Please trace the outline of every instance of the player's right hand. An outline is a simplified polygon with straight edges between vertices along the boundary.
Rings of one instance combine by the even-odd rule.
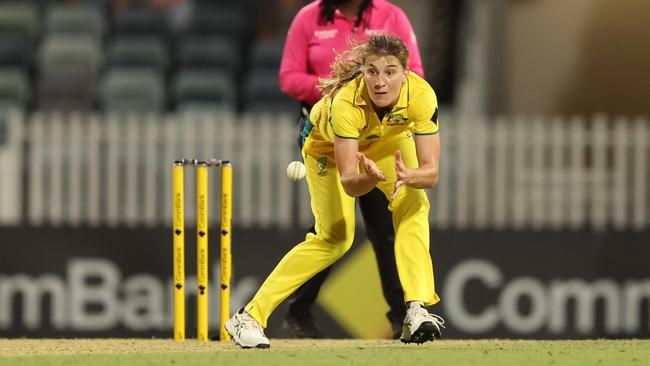
[[[386,181],[386,178],[382,171],[378,168],[373,160],[369,159],[361,152],[357,152],[355,155],[363,167],[366,174],[367,175],[380,181]]]

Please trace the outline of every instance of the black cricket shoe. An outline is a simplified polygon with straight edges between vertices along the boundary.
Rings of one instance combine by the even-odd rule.
[[[301,316],[297,316],[288,312],[283,323],[283,327],[289,334],[295,338],[304,339],[320,339],[324,338],[324,334],[317,325],[311,315]]]

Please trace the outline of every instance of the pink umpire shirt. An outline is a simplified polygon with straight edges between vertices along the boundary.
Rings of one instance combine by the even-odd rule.
[[[298,100],[305,102],[310,105],[314,104],[322,97],[316,88],[319,79],[328,76],[331,71],[330,66],[336,56],[334,51],[341,52],[349,48],[352,42],[356,41],[363,42],[368,40],[370,36],[380,33],[390,33],[398,36],[403,39],[409,51],[409,69],[423,77],[422,64],[416,38],[411,25],[407,17],[399,7],[385,0],[373,0],[371,5],[363,15],[363,20],[360,24],[358,29],[353,29],[357,18],[349,19],[339,11],[335,11],[333,22],[322,25],[318,24],[321,0],[317,0],[303,7],[294,18],[288,32],[283,52],[279,75],[279,83],[283,92]]]

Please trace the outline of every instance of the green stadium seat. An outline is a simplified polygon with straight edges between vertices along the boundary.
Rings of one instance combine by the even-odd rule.
[[[0,104],[9,104],[24,108],[28,106],[31,94],[30,91],[30,86],[28,78],[24,70],[16,67],[12,67],[8,68],[0,68]]]
[[[33,64],[33,56],[39,27],[37,7],[29,1],[13,2],[0,2],[0,66],[12,66],[31,67]]]
[[[131,8],[127,7],[118,15],[114,25],[114,30],[115,34],[142,35],[155,36],[164,39],[168,37],[169,29],[165,15],[163,12],[154,9],[140,8]]]
[[[249,18],[244,5],[240,2],[235,2],[228,4],[221,3],[214,1],[209,1],[196,4],[196,10],[193,15],[189,26],[188,33],[195,35],[223,37],[227,37],[236,43],[240,44],[246,41],[252,31],[252,27],[248,19]]]
[[[59,35],[48,36],[42,43],[39,51],[38,60],[38,67],[42,75],[47,75],[51,73],[68,72],[74,72],[92,75],[97,75],[101,61],[101,50],[97,42],[89,35]]]
[[[187,69],[181,71],[177,74],[172,87],[172,94],[174,99],[174,103],[178,110],[199,109],[197,110],[216,109],[224,109],[234,111],[236,108],[236,89],[231,75],[225,73],[219,70],[207,70]]]
[[[23,36],[12,34],[4,34],[0,33],[0,66],[15,66],[29,68],[33,65],[33,60],[34,48],[32,42],[26,42]]]
[[[250,68],[256,70],[262,69],[265,70],[272,70],[279,73],[279,71],[281,60],[284,44],[284,40],[258,40],[252,44],[250,55]]]
[[[218,68],[230,73],[236,73],[239,71],[240,59],[240,51],[238,45],[225,37],[203,36],[195,36],[184,39],[178,46],[177,62],[181,67],[198,68],[207,68],[211,69]]]
[[[278,78],[278,72],[275,70],[254,70],[248,74],[243,90],[245,109],[250,112],[297,113],[299,104],[294,100],[280,90]]]
[[[12,35],[21,37],[26,42],[33,43],[39,31],[39,21],[37,9],[32,3],[26,1],[22,2],[0,2],[0,34],[7,35]]]
[[[150,69],[135,69],[131,68],[127,69],[117,68],[109,71],[102,82],[100,96],[104,110],[109,111],[125,112],[130,111],[142,112],[153,111],[161,111],[165,109],[165,94],[163,82],[159,74]]]
[[[168,54],[166,46],[158,37],[148,36],[138,36],[118,35],[108,47],[106,64],[111,68],[146,67],[153,69],[162,74],[166,71],[169,65]]]
[[[71,111],[76,110],[89,111],[94,109],[95,97],[95,76],[70,70],[57,70],[57,72],[43,75],[39,78],[38,84],[37,109],[44,110]]]
[[[47,7],[45,17],[46,30],[49,35],[62,34],[83,35],[83,34],[91,36],[97,41],[101,41],[106,29],[105,19],[100,8],[96,6],[82,4],[70,5],[57,4]]]

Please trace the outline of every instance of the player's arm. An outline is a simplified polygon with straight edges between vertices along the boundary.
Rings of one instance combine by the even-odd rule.
[[[418,168],[412,169],[406,167],[402,159],[400,150],[396,152],[396,163],[397,181],[414,188],[431,188],[437,183],[439,172],[440,140],[438,134],[432,135],[415,135],[416,150],[419,166]]]
[[[440,146],[437,100],[433,89],[427,84],[418,88],[419,97],[413,100],[412,109],[412,114],[414,121],[414,129],[416,152],[419,166],[416,168],[408,168],[402,160],[400,152],[396,152],[396,169],[397,179],[395,187],[396,192],[400,185],[405,185],[415,188],[431,188],[437,183],[439,170]]]
[[[341,182],[344,189],[347,194],[354,197],[364,195],[373,189],[379,181],[387,180],[383,173],[379,170],[374,162],[358,151],[358,139],[336,137],[334,143],[334,150],[335,158],[340,175]],[[363,171],[359,171],[359,165],[363,167]]]

